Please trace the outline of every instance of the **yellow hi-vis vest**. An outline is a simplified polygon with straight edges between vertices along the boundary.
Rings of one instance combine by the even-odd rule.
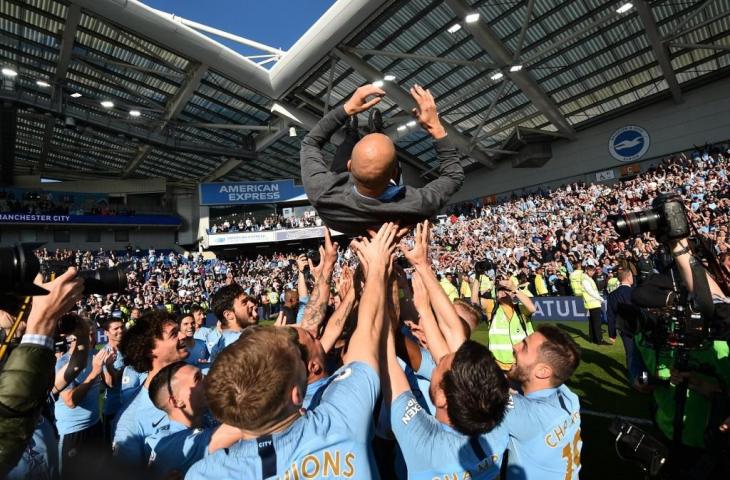
[[[455,286],[445,278],[441,280],[440,284],[449,298],[451,302],[459,298],[459,293]]]
[[[479,281],[480,281],[480,285],[479,292],[481,294],[492,291],[494,287],[494,283],[489,276],[485,275],[481,275]]]
[[[522,342],[527,335],[531,334],[534,330],[529,319],[524,316],[519,310],[519,305],[514,305],[514,312],[511,319],[508,319],[503,307],[498,304],[491,319],[488,333],[489,349],[492,353],[500,366],[503,370],[508,370],[515,361],[513,351],[513,345]]]
[[[467,298],[467,299],[471,297],[471,288],[468,280],[462,280],[461,283],[460,290],[460,294],[462,298]]]
[[[584,306],[585,310],[600,308],[602,302],[586,294],[581,287],[582,294]],[[593,290],[597,290],[595,282],[590,276],[584,276],[582,281],[587,281],[591,283],[593,287]]]
[[[583,292],[582,285],[583,271],[580,269],[576,269],[570,274],[569,278],[571,286],[572,291],[574,296],[582,296]]]

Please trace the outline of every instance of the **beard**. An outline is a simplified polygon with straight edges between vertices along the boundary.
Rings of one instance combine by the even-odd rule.
[[[515,362],[507,373],[508,379],[512,381],[521,385],[525,383],[529,378],[529,369],[525,368],[521,366],[516,363]]]

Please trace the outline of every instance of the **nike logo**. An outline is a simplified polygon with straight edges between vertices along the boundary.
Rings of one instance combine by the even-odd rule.
[[[160,423],[164,420],[166,419],[166,417],[162,417],[159,421],[155,422],[152,423],[153,428],[157,428]]]

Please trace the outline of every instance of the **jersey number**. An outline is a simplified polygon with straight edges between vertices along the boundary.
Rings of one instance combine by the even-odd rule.
[[[566,474],[565,475],[565,480],[572,480],[574,467],[580,467],[581,463],[580,454],[579,443],[581,443],[580,428],[575,434],[572,443],[566,444],[562,451],[562,458],[565,458],[567,462]]]

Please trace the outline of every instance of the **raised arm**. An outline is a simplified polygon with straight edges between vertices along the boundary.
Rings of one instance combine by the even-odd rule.
[[[342,333],[345,324],[356,303],[356,298],[355,289],[352,284],[353,280],[352,270],[346,266],[338,283],[338,294],[341,300],[340,304],[328,320],[327,324],[320,340],[321,344],[326,354],[331,350]]]
[[[297,288],[298,296],[301,299],[309,296],[309,292],[307,287],[305,273],[305,269],[309,266],[309,262],[306,255],[302,254],[297,257],[296,262],[298,270]]]
[[[391,223],[385,223],[372,240],[366,238],[353,241],[352,245],[366,271],[366,280],[359,306],[357,326],[352,336],[348,350],[345,356],[345,362],[361,361],[370,365],[376,372],[380,371],[379,362],[385,324],[386,283],[392,269],[392,258],[395,247],[394,243],[397,227]]]
[[[445,205],[449,198],[461,188],[464,180],[464,172],[460,162],[460,156],[458,151],[448,139],[446,130],[440,122],[434,98],[429,90],[423,89],[420,85],[416,85],[410,89],[417,106],[413,109],[413,114],[424,130],[430,134],[435,140],[435,147],[440,166],[440,173],[439,177],[418,190],[422,194],[424,216],[428,217],[436,213]]]
[[[378,103],[385,94],[383,90],[372,85],[366,85],[357,89],[351,98],[341,107],[335,108],[319,121],[315,127],[305,136],[301,143],[300,157],[302,181],[308,198],[315,206],[320,196],[328,190],[330,180],[336,176],[329,169],[322,152],[323,146],[331,137],[345,122],[348,117],[364,111]]]
[[[435,318],[432,311],[428,293],[419,274],[415,273],[412,280],[414,295],[414,303],[420,317],[419,322],[425,335],[427,347],[435,363],[438,364],[441,358],[450,352],[449,347]]]
[[[320,325],[324,319],[330,296],[330,290],[332,275],[338,256],[338,244],[332,242],[329,229],[325,227],[325,245],[319,249],[320,257],[320,263],[316,267],[312,265],[311,260],[309,260],[310,270],[313,274],[315,279],[315,284],[312,292],[304,311],[301,326],[311,332],[312,334],[317,335]]]
[[[438,320],[438,324],[448,345],[450,351],[455,352],[467,338],[460,319],[452,303],[439,283],[432,269],[428,258],[429,222],[426,221],[416,227],[414,248],[410,251],[405,245],[401,244],[400,249],[419,275],[428,294],[433,309]]]

